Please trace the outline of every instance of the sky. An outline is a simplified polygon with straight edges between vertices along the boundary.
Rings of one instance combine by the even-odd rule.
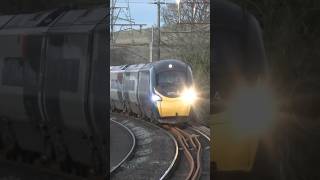
[[[122,3],[129,1],[130,3],[130,10],[131,16],[137,24],[147,24],[144,28],[150,27],[153,25],[157,25],[157,5],[155,4],[149,4],[154,2],[154,0],[116,0],[118,1],[116,6],[122,6],[120,7],[126,6],[126,3]],[[164,2],[168,3],[175,3],[175,0],[167,0]],[[165,1],[163,0],[161,1],[163,2]]]

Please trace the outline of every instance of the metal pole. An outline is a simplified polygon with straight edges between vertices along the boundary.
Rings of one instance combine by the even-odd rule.
[[[151,34],[152,32],[151,36],[150,49],[150,59],[149,59],[151,63],[153,60],[153,46],[154,32],[154,28],[152,25],[152,30]]]
[[[113,23],[114,19],[113,18],[114,14],[114,0],[112,0],[111,3],[111,9],[110,7],[111,13],[110,12],[111,21],[110,19],[111,23],[111,41],[113,44],[114,36],[113,38],[114,34],[114,24],[113,26],[114,22]]]
[[[160,0],[157,1],[158,11],[158,45],[157,52],[158,50],[157,54],[158,58],[157,59],[159,62],[160,58]]]

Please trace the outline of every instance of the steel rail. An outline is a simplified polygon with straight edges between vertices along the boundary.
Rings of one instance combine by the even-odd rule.
[[[171,134],[167,131],[165,131],[170,137],[174,142],[176,148],[175,155],[169,167],[165,172],[160,178],[160,180],[166,179],[176,163],[178,156],[179,153],[178,150],[179,149],[178,144],[176,140],[172,134]]]
[[[132,153],[134,149],[136,144],[136,140],[134,135],[132,131],[129,128],[122,124],[111,119],[109,120],[112,121],[117,124],[125,128],[130,134],[131,135],[133,144],[130,150],[122,160],[115,166],[111,169],[110,168],[110,173],[111,173],[117,169],[121,164],[125,162]]]
[[[162,129],[173,141],[174,143],[176,148],[174,157],[168,168],[164,173],[164,174],[158,179],[163,180],[167,178],[169,174],[172,170],[177,161],[179,153],[179,149],[178,144],[176,140],[172,134],[171,134],[167,131]],[[150,122],[143,120],[140,119],[140,118],[129,116],[114,112],[112,112],[112,114],[121,115],[119,116],[129,117],[137,120],[142,121],[147,124],[151,126],[156,127],[161,129],[160,127]],[[168,126],[163,125],[164,128],[169,129],[171,128]]]
[[[175,129],[183,136],[185,137],[183,138],[188,138],[191,145],[192,145],[196,152],[196,162],[194,161],[193,163],[195,167],[192,172],[192,176],[191,176],[185,179],[198,180],[200,177],[200,173],[202,168],[201,167],[201,159],[202,147],[200,142],[198,138],[198,135],[192,134],[189,133],[181,129],[176,127]],[[200,134],[207,138],[203,133]],[[198,132],[197,130],[196,132]],[[185,143],[187,143],[186,141]]]
[[[192,155],[188,149],[187,145],[184,143],[186,143],[185,138],[181,132],[176,129],[178,128],[171,128],[171,130],[176,136],[178,140],[182,146],[184,150],[184,153],[189,163],[190,169],[188,175],[186,179],[188,180],[191,179],[194,171],[195,166],[193,157],[192,156]]]
[[[200,178],[201,166],[201,161],[200,163],[202,148],[200,141],[199,143],[198,137],[194,137],[196,141],[198,147],[197,151],[198,149],[197,154],[197,168],[195,173],[195,177],[194,175],[193,180],[199,179]]]
[[[208,136],[203,132],[197,128],[193,126],[191,126],[191,130],[192,129],[197,132],[203,136],[210,142],[210,137]]]

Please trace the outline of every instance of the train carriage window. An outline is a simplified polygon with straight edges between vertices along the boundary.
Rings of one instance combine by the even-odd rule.
[[[4,59],[4,65],[2,77],[2,83],[3,85],[14,86],[23,86],[23,62],[22,58],[15,58],[9,57]]]
[[[9,86],[28,87],[35,87],[37,84],[37,80],[36,73],[31,69],[30,64],[25,61],[28,61],[24,58],[18,57],[8,57],[4,59],[4,68],[2,76],[2,84],[5,85]]]
[[[47,66],[54,67],[56,68],[48,68],[52,70],[47,72],[47,73],[51,83],[50,87],[51,86],[60,87],[58,88],[65,91],[74,92],[78,91],[80,64],[81,60],[86,58],[86,52],[87,47],[86,43],[87,39],[87,36],[76,34],[78,35],[51,35],[49,39],[47,54],[48,59]]]
[[[20,36],[11,36],[7,37],[12,40],[11,41],[8,46],[2,48],[8,56],[3,59],[2,83],[3,85],[12,86],[17,86],[29,88],[33,88],[37,86],[39,77],[40,65],[41,50],[42,42],[42,36],[38,35],[22,35]]]

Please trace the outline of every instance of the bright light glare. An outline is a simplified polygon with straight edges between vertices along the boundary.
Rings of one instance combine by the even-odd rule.
[[[189,104],[193,104],[197,98],[197,94],[195,90],[192,88],[188,88],[190,89],[186,89],[182,92],[181,96],[183,100],[184,101]]]
[[[264,86],[260,85],[252,88],[245,87],[238,90],[234,97],[233,101],[230,103],[229,112],[231,119],[234,124],[236,129],[241,130],[241,132],[247,133],[262,134],[266,132],[270,127],[273,123],[272,122],[275,117],[276,107],[275,100],[271,92],[271,90]]]
[[[180,0],[176,0],[176,2],[179,6],[180,3]]]
[[[160,97],[157,95],[153,94],[151,98],[153,102],[160,101],[161,101],[161,97]]]

